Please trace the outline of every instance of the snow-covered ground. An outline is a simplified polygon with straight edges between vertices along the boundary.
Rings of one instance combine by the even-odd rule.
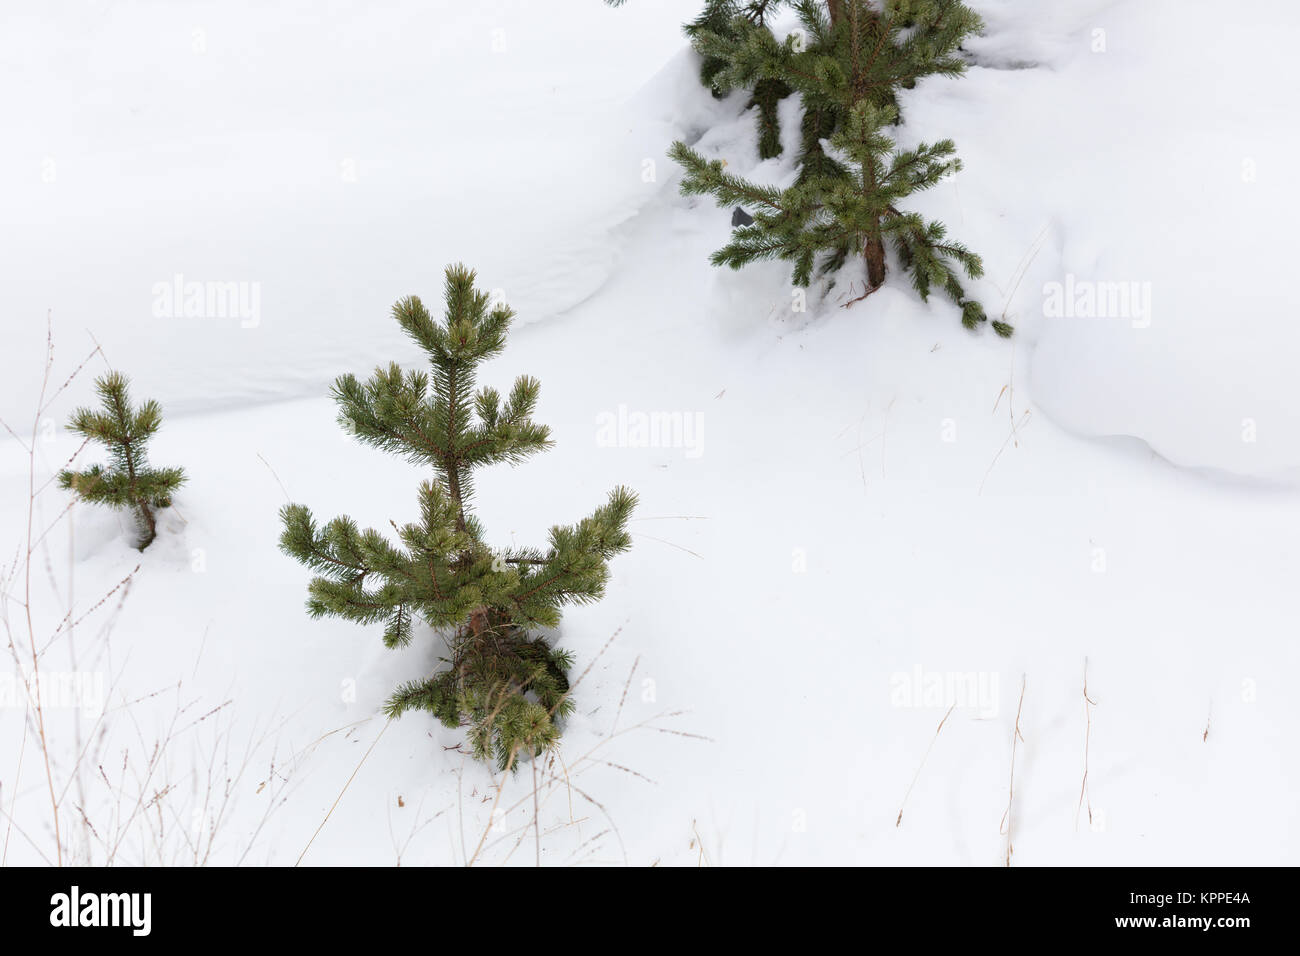
[[[1013,864],[1295,863],[1300,856],[1292,718],[1300,528],[1300,340],[1286,296],[1287,214],[1299,205],[1287,164],[1300,133],[1280,51],[1300,17],[1283,2],[1242,2],[1228,19],[1207,0],[976,0],[988,26],[965,79],[926,81],[904,99],[904,141],[953,137],[966,169],[915,202],[985,258],[980,299],[1018,326],[1012,341],[962,331],[949,303],[921,304],[901,277],[849,310],[838,307],[850,279],[796,314],[783,264],[719,273],[706,260],[728,235],[730,212],[678,194],[666,147],[681,137],[757,179],[788,181],[789,158],[757,164],[743,95],[716,102],[700,87],[679,30],[696,1],[469,4],[94,3],[6,10],[0,23],[0,322],[0,418],[22,433],[38,402],[47,310],[53,313],[56,388],[93,346],[169,411],[153,457],[191,474],[155,546],[133,552],[116,515],[77,506],[43,542],[31,576],[37,635],[70,621],[42,659],[47,672],[88,674],[111,709],[102,741],[90,707],[54,709],[48,734],[75,856],[107,858],[75,807],[102,823],[139,794],[166,834],[127,839],[116,860],[185,861],[215,828],[214,863],[663,863],[1003,864],[1014,750]],[[374,630],[304,615],[306,573],[276,550],[278,508],[289,498],[375,526],[412,517],[419,473],[342,435],[324,390],[335,375],[418,358],[387,314],[402,294],[438,299],[443,265],[464,259],[521,314],[490,379],[537,375],[555,451],[481,476],[478,510],[494,541],[528,543],[585,514],[618,482],[640,493],[633,551],[617,559],[605,600],[567,613],[558,637],[584,673],[556,775],[537,780],[541,840],[535,840],[531,769],[504,782],[451,749],[461,736],[415,714],[386,726],[376,709],[393,687],[433,666],[436,642],[388,652]],[[21,700],[0,705],[0,824],[9,863],[53,855],[47,780]],[[27,453],[10,439],[0,443],[0,535],[7,568],[26,535]],[[221,317],[171,314],[159,302],[175,278],[240,283],[248,309]],[[38,486],[77,449],[71,435],[42,426],[35,441]],[[54,423],[88,400],[99,355],[46,412]],[[683,424],[675,440],[635,448],[641,415]],[[163,765],[128,787],[176,712],[185,706]],[[39,496],[38,532],[67,504],[53,487]],[[219,821],[209,794],[230,777],[233,808]],[[7,614],[20,645],[27,634],[21,587]],[[138,563],[131,585],[83,618]]]

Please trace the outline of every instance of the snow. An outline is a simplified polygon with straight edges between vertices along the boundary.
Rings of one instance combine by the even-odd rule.
[[[1136,283],[1150,299],[1149,315],[1097,308],[1091,317],[1048,318],[1025,331],[1036,338],[1032,369],[1035,400],[1061,425],[1084,435],[1136,436],[1176,464],[1218,472],[1293,482],[1300,474],[1300,400],[1294,374],[1300,340],[1287,280],[1293,252],[1283,230],[1289,214],[1300,209],[1300,184],[1285,171],[1300,145],[1285,51],[1290,6],[1265,0],[1240,4],[1228,18],[1211,2],[1163,2],[1079,5],[1071,42],[1028,51],[1043,67],[1008,75],[980,68],[958,84],[962,103],[999,101],[998,134],[981,136],[989,116],[935,106],[932,122],[974,147],[966,158],[972,189],[1010,181],[1042,186],[1001,193],[1010,218],[1041,221],[1048,234],[1034,271],[1021,287],[1024,312],[1037,318],[1043,282]],[[1033,24],[1028,4],[992,4],[988,22]],[[974,43],[975,56],[1006,56],[1007,37]]]
[[[416,274],[438,274],[444,262],[466,259],[532,321],[559,313],[598,289],[619,256],[608,234],[651,195],[639,177],[642,158],[661,155],[662,134],[644,143],[625,124],[618,107],[681,43],[679,25],[692,4],[682,2],[614,13],[595,3],[571,3],[564,16],[523,2],[476,3],[461,12],[436,4],[396,3],[362,14],[352,5],[235,3],[82,5],[61,15],[10,16],[0,42],[10,93],[0,103],[7,138],[23,145],[0,156],[6,218],[0,303],[7,314],[31,316],[12,343],[18,356],[39,350],[46,308],[93,330],[115,362],[131,357],[142,385],[168,395],[174,412],[318,394],[362,342],[367,363],[386,361],[401,336],[385,315]],[[256,282],[262,300],[254,323],[220,318],[155,319],[154,287],[179,275],[189,282]],[[28,371],[0,402],[0,415],[22,414],[36,377]]]
[[[1207,3],[977,2],[990,27],[966,79],[926,81],[903,100],[905,142],[952,136],[966,169],[914,203],[984,257],[988,276],[971,291],[1018,326],[1013,341],[963,331],[950,302],[921,303],[899,275],[864,302],[840,309],[854,274],[796,314],[784,265],[718,272],[706,260],[728,235],[731,211],[679,195],[666,148],[678,136],[765,182],[789,181],[789,158],[757,163],[743,94],[716,101],[700,88],[678,27],[696,3],[570,3],[514,3],[257,8],[242,4],[144,4],[8,19],[0,38],[3,125],[17,132],[3,166],[3,420],[21,432],[35,408],[47,308],[54,314],[57,386],[94,345],[169,411],[152,456],[192,475],[147,553],[131,550],[119,516],[78,506],[58,525],[32,581],[40,633],[53,631],[71,603],[79,616],[139,563],[129,591],[76,627],[78,647],[109,639],[113,658],[79,664],[110,675],[114,701],[166,691],[135,706],[147,738],[168,720],[177,692],[200,713],[232,703],[183,739],[169,767],[176,824],[203,827],[207,746],[256,744],[213,853],[216,861],[330,864],[569,863],[1002,864],[1014,728],[1019,725],[1011,822],[1015,864],[1295,864],[1300,849],[1290,737],[1299,507],[1293,322],[1281,302],[1285,241],[1270,223],[1295,203],[1280,161],[1296,132],[1278,65],[1264,55],[1297,16],[1279,4],[1252,2],[1206,37]],[[558,637],[586,671],[562,751],[573,778],[545,789],[535,847],[530,768],[504,783],[451,749],[461,736],[417,714],[385,726],[376,710],[393,687],[436,663],[434,640],[389,652],[376,631],[303,613],[307,573],[276,550],[278,508],[288,499],[379,527],[414,515],[418,472],[342,436],[324,388],[335,375],[418,358],[387,312],[406,293],[437,301],[443,264],[468,261],[520,311],[520,322],[484,382],[537,375],[556,449],[521,466],[481,473],[478,511],[495,542],[526,544],[587,513],[619,482],[640,493],[633,550],[616,560],[605,600],[567,612]],[[32,862],[51,849],[43,774],[31,748],[16,779],[23,709],[0,706],[0,806],[18,822],[6,859]],[[261,321],[153,317],[153,285],[184,277],[261,283]],[[1151,319],[1044,316],[1045,285],[1072,282],[1150,282]],[[27,455],[13,440],[0,444],[0,538],[7,558],[24,535]],[[609,442],[599,423],[621,412],[691,423],[693,441],[648,448]],[[77,450],[72,436],[51,428],[37,436],[38,484]],[[55,714],[57,772],[71,771],[78,712]],[[87,400],[98,357],[48,411],[54,422]],[[141,748],[119,719],[106,755]],[[944,721],[950,689],[968,680],[975,692]],[[53,489],[41,495],[40,528],[65,505]],[[76,669],[59,641],[46,668]],[[1079,799],[1086,758],[1092,823]]]

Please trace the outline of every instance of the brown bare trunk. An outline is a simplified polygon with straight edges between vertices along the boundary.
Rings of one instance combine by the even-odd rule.
[[[469,618],[469,626],[474,637],[481,637],[485,631],[489,630],[490,621],[489,616],[489,609],[485,606],[480,606],[472,611]]]
[[[156,536],[156,519],[148,503],[140,502],[136,506],[136,511],[140,526],[141,541],[137,549],[143,551],[152,543]]]
[[[864,256],[866,260],[868,277],[868,287],[873,290],[883,284],[886,275],[885,252],[883,241],[880,237],[873,237],[868,239],[864,249]]]
[[[838,24],[843,14],[843,4],[844,0],[827,0],[827,5],[831,26],[833,27]]]

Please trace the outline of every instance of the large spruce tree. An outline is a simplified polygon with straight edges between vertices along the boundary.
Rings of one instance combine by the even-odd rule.
[[[715,90],[758,89],[759,84],[773,80],[800,94],[804,111],[799,162],[802,171],[819,162],[821,142],[842,128],[854,106],[864,101],[897,107],[896,90],[913,87],[921,79],[932,75],[959,76],[967,66],[960,54],[961,43],[983,26],[979,16],[959,0],[775,0],[747,2],[710,0],[704,15],[685,29],[706,66],[706,80]],[[786,4],[795,10],[800,28],[778,41],[770,26],[775,11]]]
[[[395,363],[377,370],[366,383],[344,374],[333,387],[341,425],[360,441],[409,460],[430,472],[419,488],[420,520],[398,527],[396,544],[376,529],[361,529],[346,515],[318,527],[307,507],[295,503],[283,508],[281,549],[315,571],[307,606],[311,616],[333,615],[364,624],[382,624],[387,647],[410,645],[420,621],[443,635],[449,652],[440,671],[408,682],[391,695],[385,711],[393,718],[411,709],[427,710],[448,726],[467,724],[473,753],[507,768],[554,745],[560,735],[557,720],[570,712],[568,656],[532,630],[557,626],[562,606],[597,601],[605,591],[609,559],[631,545],[626,525],[636,497],[624,487],[616,488],[601,507],[575,525],[552,527],[546,548],[492,548],[471,508],[474,471],[489,464],[519,462],[551,446],[548,428],[531,420],[540,385],[535,378],[520,376],[505,399],[493,388],[474,389],[477,366],[502,351],[513,312],[474,287],[475,273],[458,264],[445,270],[445,321],[435,322],[417,297],[400,300],[393,308],[394,319],[428,356],[431,371],[404,371]]]
[[[705,0],[701,13],[682,28],[701,58],[700,79],[718,97],[741,88],[752,94],[746,108],[757,107],[759,158],[770,158],[782,152],[777,104],[793,92],[801,93],[803,111],[799,165],[815,167],[823,160],[819,142],[833,134],[847,117],[849,105],[837,85],[848,77],[860,95],[895,107],[894,90],[913,87],[918,80],[929,75],[959,75],[966,67],[959,51],[963,40],[983,27],[980,18],[960,0]],[[800,26],[780,41],[771,26],[787,8],[794,10]],[[847,58],[838,46],[847,35]],[[622,6],[625,0],[606,0],[612,6]]]
[[[886,248],[892,246],[923,300],[938,286],[960,306],[963,325],[971,329],[988,320],[981,304],[966,295],[960,275],[975,279],[983,273],[979,258],[947,235],[942,223],[926,221],[901,207],[909,195],[932,186],[961,167],[950,139],[900,151],[888,131],[898,122],[898,92],[931,75],[958,76],[966,69],[960,43],[983,25],[977,15],[959,0],[798,0],[792,3],[800,29],[779,41],[768,23],[781,1],[709,0],[703,15],[686,29],[703,60],[702,76],[715,90],[752,89],[760,106],[760,156],[771,155],[772,122],[765,119],[758,91],[771,82],[799,95],[803,109],[795,184],[785,191],[762,187],[726,172],[723,161],[711,161],[678,142],[669,154],[687,170],[681,189],[687,194],[711,194],[719,203],[744,208],[730,242],[713,256],[713,263],[737,268],[759,259],[778,258],[792,262],[794,283],[807,287],[815,275],[832,278],[843,265],[860,257],[865,263],[867,295],[886,280]],[[994,322],[998,335],[1011,335],[1011,325]]]

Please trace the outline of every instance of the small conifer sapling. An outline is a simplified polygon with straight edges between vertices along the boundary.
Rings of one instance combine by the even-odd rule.
[[[139,549],[144,550],[157,535],[156,510],[170,506],[174,492],[187,478],[180,467],[154,468],[148,464],[147,445],[162,423],[161,405],[150,399],[133,410],[128,393],[129,380],[119,372],[111,372],[96,379],[95,385],[101,401],[101,410],[77,409],[67,428],[103,446],[109,451],[110,464],[106,467],[97,463],[82,471],[64,470],[59,474],[59,485],[82,500],[129,511],[137,523]]]
[[[487,465],[520,462],[552,445],[547,428],[532,421],[540,383],[527,375],[517,378],[508,396],[474,385],[478,365],[502,351],[513,312],[474,287],[475,273],[458,264],[445,270],[445,320],[436,322],[418,297],[404,298],[393,307],[393,317],[429,358],[430,371],[404,371],[395,363],[377,370],[367,382],[345,374],[333,386],[341,425],[358,440],[411,461],[431,472],[419,488],[420,519],[395,528],[397,541],[344,515],[318,526],[308,508],[296,503],[283,508],[281,549],[317,573],[309,585],[308,612],[314,617],[332,615],[363,624],[383,624],[385,644],[393,649],[411,644],[420,622],[441,633],[449,650],[439,671],[399,686],[384,708],[391,718],[410,710],[427,710],[448,727],[466,726],[474,755],[513,770],[521,757],[538,755],[559,741],[559,719],[571,712],[568,672],[571,657],[534,631],[558,625],[561,606],[595,601],[604,594],[610,558],[631,546],[626,524],[636,500],[631,491],[618,486],[592,514],[573,525],[552,527],[545,548],[492,548],[472,508],[474,472]]]
[[[966,295],[958,270],[974,280],[983,274],[981,259],[960,243],[947,237],[946,226],[899,207],[904,198],[935,185],[960,167],[951,141],[922,145],[913,150],[898,150],[883,130],[894,118],[894,109],[862,102],[855,107],[845,128],[830,138],[832,149],[845,158],[842,174],[810,177],[785,189],[757,185],[726,171],[723,160],[708,160],[682,143],[675,143],[669,155],[686,169],[680,189],[686,194],[708,194],[725,206],[742,206],[751,211],[754,222],[734,228],[730,241],[710,257],[713,264],[738,269],[754,261],[776,258],[792,262],[794,285],[807,287],[815,275],[832,275],[851,257],[862,256],[867,266],[867,296],[884,282],[886,273],[886,243],[891,244],[923,302],[935,286],[943,290],[961,309],[961,323],[972,330],[988,319],[981,304]],[[1011,325],[996,320],[992,325],[999,336],[1011,335]]]

